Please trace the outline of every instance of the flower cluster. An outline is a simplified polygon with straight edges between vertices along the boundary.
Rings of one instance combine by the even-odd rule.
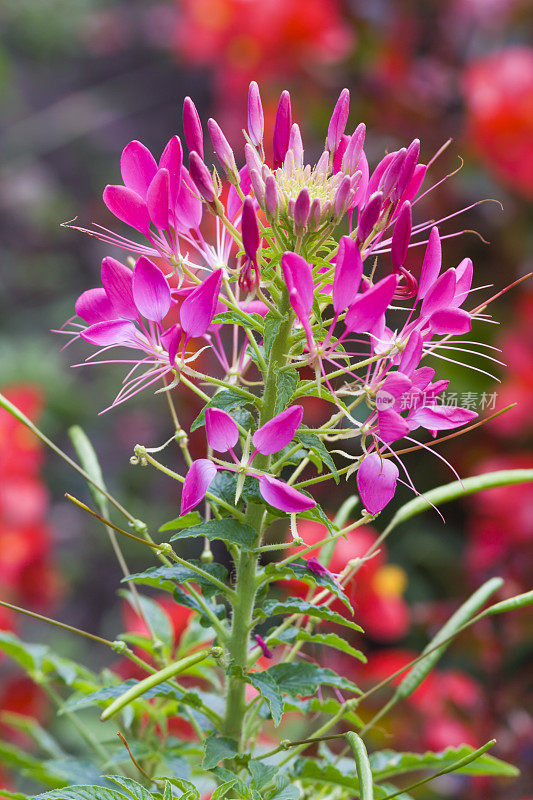
[[[348,441],[352,451],[335,451],[354,462],[343,470],[348,477],[357,470],[357,488],[369,514],[378,514],[393,496],[402,469],[408,486],[413,484],[393,445],[404,439],[422,448],[410,435],[420,428],[435,434],[465,425],[477,416],[471,409],[445,405],[439,400],[449,384],[424,362],[429,355],[448,362],[460,347],[457,337],[469,332],[473,319],[484,319],[483,306],[467,309],[474,274],[470,258],[443,270],[442,242],[438,226],[432,222],[413,223],[413,213],[429,166],[420,162],[420,141],[386,155],[372,171],[364,151],[365,125],[360,124],[348,135],[349,93],[343,89],[332,114],[322,154],[314,165],[306,163],[299,125],[292,120],[290,94],[282,92],[275,116],[271,163],[266,156],[264,116],[258,85],[250,83],[243,167],[215,119],[207,122],[211,142],[229,189],[207,160],[202,123],[190,97],[183,104],[183,130],[190,157],[186,168],[180,138],[172,136],[158,162],[141,142],[128,143],[120,159],[123,183],[105,187],[104,200],[112,214],[143,237],[130,239],[97,226],[90,233],[139,256],[132,269],[108,256],[102,263],[102,287],[83,292],[75,307],[81,323],[72,321],[69,330],[99,348],[97,355],[119,345],[141,353],[120,361],[132,365],[115,405],[162,378],[170,386],[179,382],[206,399],[198,383],[222,387],[255,408],[260,421],[240,427],[216,395],[205,419],[209,447],[219,452],[230,452],[234,465],[201,458],[192,464],[185,481],[181,513],[189,511],[205,496],[219,469],[238,473],[237,503],[246,474],[258,479],[263,501],[290,514],[310,509],[315,503],[278,477],[304,430],[298,398],[316,396],[332,404],[331,419],[312,433],[322,448],[326,442]],[[284,401],[266,409],[266,398],[251,391],[273,369],[278,370]],[[192,366],[205,348],[215,354],[217,374]],[[215,217],[216,241],[209,244],[204,237],[206,215]],[[410,249],[425,245],[421,266],[417,266]],[[266,457],[255,470],[250,463],[257,452]],[[233,450],[239,438],[244,451],[240,462]],[[269,456],[281,451],[273,474]],[[411,398],[408,408],[402,400],[407,392]],[[256,450],[250,457],[250,437]]]

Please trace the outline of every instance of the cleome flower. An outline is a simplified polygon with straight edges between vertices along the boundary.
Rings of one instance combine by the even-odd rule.
[[[258,479],[259,491],[265,501],[276,508],[291,514],[309,510],[316,505],[314,500],[282,481],[266,473],[253,469],[251,465],[257,454],[270,455],[278,452],[289,445],[301,423],[303,415],[303,407],[295,405],[288,408],[257,429],[251,439],[254,449],[250,455],[249,442],[245,444],[242,460],[238,459],[234,452],[234,448],[239,439],[239,430],[233,418],[221,409],[208,408],[205,413],[206,435],[209,446],[216,452],[229,452],[235,463],[215,462],[209,459],[198,459],[192,463],[185,478],[182,495],[180,515],[184,515],[193,509],[205,496],[218,471],[222,469],[237,473],[241,479],[237,484],[237,503],[244,480],[247,475]]]
[[[183,126],[188,162],[179,136],[172,136],[158,161],[141,142],[130,142],[121,154],[121,182],[105,187],[104,202],[114,217],[135,231],[132,240],[97,226],[87,232],[137,255],[134,269],[108,257],[102,264],[102,286],[83,293],[75,305],[79,319],[64,330],[100,349],[86,360],[92,362],[112,347],[126,347],[132,357],[114,360],[132,365],[113,406],[159,380],[172,385],[179,381],[205,401],[208,396],[198,385],[229,389],[259,410],[263,402],[259,388],[273,365],[280,381],[289,381],[293,391],[284,398],[289,408],[247,437],[226,412],[208,406],[206,425],[208,444],[217,452],[230,454],[232,463],[209,458],[195,460],[186,477],[182,500],[183,514],[204,498],[219,469],[237,472],[237,501],[247,475],[257,479],[263,500],[291,514],[312,506],[308,497],[278,478],[291,456],[281,454],[272,475],[253,466],[254,455],[281,452],[294,435],[301,418],[287,440],[272,451],[280,430],[290,433],[298,398],[313,394],[332,405],[332,417],[312,434],[321,445],[342,440],[347,449],[332,451],[353,463],[342,469],[348,480],[354,472],[364,508],[372,515],[384,509],[401,480],[415,490],[396,445],[404,439],[422,450],[430,446],[413,438],[415,431],[427,431],[431,436],[466,425],[476,417],[475,411],[445,404],[448,381],[424,362],[428,358],[461,364],[461,352],[495,361],[488,346],[461,339],[477,323],[487,321],[486,302],[470,304],[474,267],[468,257],[454,267],[443,266],[442,240],[439,226],[446,221],[416,221],[419,200],[442,182],[421,191],[431,164],[421,163],[419,140],[388,154],[371,170],[364,150],[366,131],[363,122],[349,129],[349,91],[343,89],[331,114],[322,153],[314,165],[306,162],[301,130],[293,118],[290,93],[282,92],[276,111],[270,162],[266,156],[264,114],[258,84],[251,82],[248,94],[247,129],[242,153],[235,153],[218,123],[211,118],[206,125],[219,169],[209,163],[202,124],[191,98],[184,99]],[[192,364],[203,349],[216,361],[201,371]],[[283,331],[285,352],[272,355],[272,344]],[[215,237],[207,237],[206,216],[215,217]],[[202,349],[191,354],[187,348],[194,339],[204,340]],[[240,461],[233,452],[240,437],[244,444]],[[480,366],[464,365],[489,375]]]

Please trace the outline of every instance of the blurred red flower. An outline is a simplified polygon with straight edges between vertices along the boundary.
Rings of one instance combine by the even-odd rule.
[[[472,62],[464,72],[463,83],[468,121],[468,135],[473,146],[489,167],[503,180],[528,197],[533,197],[533,47],[517,46],[506,48]]]

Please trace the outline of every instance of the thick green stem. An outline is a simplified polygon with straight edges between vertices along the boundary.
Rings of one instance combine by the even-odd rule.
[[[233,605],[233,615],[231,632],[228,647],[230,657],[234,664],[245,669],[247,664],[255,600],[258,586],[256,576],[258,557],[257,553],[241,551],[238,559],[235,591],[237,595]],[[289,337],[292,325],[292,319],[287,292],[285,291],[280,303],[280,310],[283,320],[273,342],[264,381],[264,391],[260,419],[261,426],[269,421],[275,414],[278,371],[286,363]],[[243,726],[246,709],[245,692],[245,683],[239,677],[232,677],[228,679],[226,707],[224,726],[224,734],[243,744]],[[247,508],[245,522],[256,531],[256,547],[261,541],[264,510],[260,505],[250,503]],[[255,464],[259,470],[268,470],[271,457],[257,454]]]

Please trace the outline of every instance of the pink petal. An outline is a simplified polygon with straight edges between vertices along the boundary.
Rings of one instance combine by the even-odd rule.
[[[256,147],[260,146],[263,138],[264,130],[264,114],[258,85],[254,80],[249,84],[248,101],[248,131],[251,141]]]
[[[199,115],[195,105],[191,98],[187,96],[184,100],[183,107],[183,125],[185,140],[190,151],[195,151],[203,158],[204,153],[203,140],[203,131]]]
[[[391,408],[378,411],[378,418],[379,436],[385,443],[389,444],[403,438],[410,430],[409,424],[400,414]]]
[[[434,284],[440,272],[442,263],[442,247],[439,232],[437,227],[433,227],[430,233],[421,270],[417,299],[423,299],[429,290]]]
[[[107,257],[102,260],[101,269],[101,276],[102,284],[113,306],[116,310],[115,316],[119,316],[128,319],[137,319],[139,315],[133,297],[133,273],[131,269],[115,259],[111,257]]]
[[[198,286],[187,296],[180,309],[180,323],[187,336],[191,338],[202,336],[206,333],[216,312],[222,278],[222,269],[214,271]]]
[[[190,229],[194,230],[198,229],[202,219],[203,210],[202,203],[197,196],[198,192],[195,185],[186,168],[182,166],[181,177],[181,183],[176,202],[176,213],[178,230],[183,233],[187,233]]]
[[[336,260],[335,271],[332,293],[333,308],[336,315],[340,314],[355,301],[360,284],[363,270],[363,265],[360,252],[356,242],[350,237],[344,236],[340,239],[338,252]]]
[[[446,308],[435,311],[432,315],[429,320],[432,332],[436,334],[450,334],[461,335],[466,333],[471,330],[471,315],[466,311],[459,308]]]
[[[294,405],[277,415],[258,429],[253,436],[252,441],[255,448],[261,453],[265,455],[269,455],[278,452],[291,442],[303,418],[303,407],[299,405]]]
[[[346,314],[345,321],[346,328],[350,331],[359,333],[372,332],[374,328],[380,321],[392,300],[397,284],[397,276],[393,274],[381,280],[365,292],[357,297]]]
[[[103,288],[96,288],[84,291],[77,299],[75,305],[76,314],[82,319],[91,324],[117,318],[117,312]]]
[[[292,116],[290,96],[288,91],[283,91],[279,101],[276,114],[273,138],[273,146],[274,168],[282,167],[288,148],[292,123]]]
[[[170,204],[173,209],[175,207],[181,184],[182,177],[183,155],[182,145],[179,137],[175,135],[168,142],[161,156],[159,163],[159,168],[168,170],[169,176],[169,182]]]
[[[471,288],[473,275],[473,265],[470,258],[463,259],[455,270],[456,276],[456,285],[455,296],[453,301],[453,305],[458,307],[465,301]]]
[[[117,185],[109,185],[104,189],[103,198],[104,202],[113,215],[140,232],[146,234],[149,232],[150,224],[150,218],[146,204],[143,198],[133,190],[125,186]]]
[[[157,170],[157,163],[149,150],[141,142],[134,140],[125,147],[122,153],[120,163],[121,174],[125,186],[131,189],[143,198],[146,198],[147,189]]]
[[[121,345],[133,347],[138,347],[137,332],[134,324],[129,321],[117,319],[117,320],[104,321],[96,323],[85,330],[81,332],[81,337],[90,343],[99,346]]]
[[[456,276],[454,268],[450,268],[438,278],[429,289],[423,301],[420,314],[424,317],[429,317],[436,310],[447,307],[452,303],[455,294],[456,282]]]
[[[399,370],[409,377],[419,364],[423,354],[423,342],[420,334],[418,331],[414,331],[410,336],[406,346],[401,356],[399,366]]]
[[[209,459],[199,459],[192,462],[185,478],[182,492],[181,501],[180,516],[184,515],[194,508],[205,496],[209,488],[217,473],[217,467]]]
[[[304,258],[297,254],[292,252],[286,252],[282,257],[282,263],[283,275],[289,292],[295,288],[298,293],[303,307],[308,315],[311,310],[314,297],[314,287],[311,266],[306,262]]]
[[[268,475],[262,475],[259,481],[259,486],[260,492],[264,500],[271,505],[287,513],[299,513],[310,509],[316,506],[316,502],[309,497],[283,482]]]
[[[163,168],[158,170],[148,188],[146,202],[151,219],[156,228],[160,230],[167,230],[169,225],[170,187],[170,179],[168,170]]]
[[[452,429],[463,425],[469,422],[478,416],[476,412],[459,407],[439,405],[420,407],[413,414],[409,415],[409,423],[412,431],[419,426],[423,427],[429,430],[435,431]]]
[[[239,433],[237,425],[230,415],[220,409],[214,408],[208,408],[205,413],[206,434],[209,445],[217,452],[226,452],[235,446],[239,437]]]
[[[399,472],[397,465],[389,459],[384,459],[374,452],[366,456],[362,462],[357,473],[357,485],[361,500],[366,510],[372,514],[378,514],[390,501],[394,495]]]
[[[391,246],[391,258],[395,271],[399,273],[400,267],[404,265],[407,255],[412,229],[412,209],[409,201],[405,201],[400,210],[394,229]]]
[[[180,324],[175,324],[161,334],[161,343],[168,353],[170,366],[174,367],[180,344],[182,337],[182,330]]]
[[[145,318],[157,322],[161,322],[168,312],[171,305],[171,292],[167,281],[159,268],[146,257],[141,256],[136,263],[133,275],[133,294],[136,307]]]

